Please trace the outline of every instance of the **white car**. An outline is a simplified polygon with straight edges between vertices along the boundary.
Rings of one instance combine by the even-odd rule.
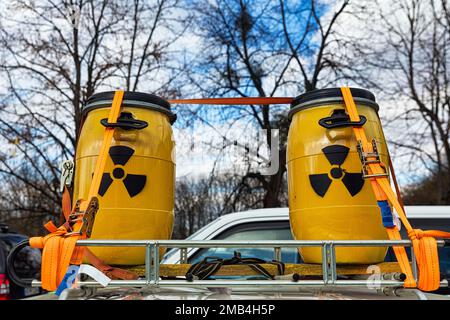
[[[277,287],[252,288],[249,280],[249,286],[245,289],[217,288],[211,287],[201,288],[197,286],[145,287],[114,287],[100,288],[94,291],[87,289],[71,289],[61,298],[68,299],[143,299],[147,300],[170,299],[182,300],[265,299],[291,300],[296,299],[317,300],[330,299],[334,300],[363,299],[413,299],[417,300],[438,299],[450,300],[450,296],[442,294],[425,293],[415,289],[406,289],[399,288],[393,291],[381,291],[373,288],[336,286],[318,287],[292,287],[288,290],[281,290]],[[225,215],[217,219],[190,236],[187,240],[226,240],[230,241],[273,240],[292,240],[292,235],[290,229],[288,208],[275,208],[271,209],[261,209],[235,213]],[[188,263],[194,263],[206,257],[215,257],[228,258],[233,256],[234,251],[239,251],[243,257],[256,257],[266,260],[271,260],[275,257],[273,248],[193,248],[185,251],[178,249],[173,249],[167,252],[161,263],[169,264]],[[405,211],[414,227],[426,229],[435,229],[450,231],[450,206],[408,206]],[[296,248],[283,248],[281,254],[281,261],[288,263],[299,263],[301,259]],[[441,271],[446,274],[450,274],[450,247],[440,248]],[[58,299],[54,294],[45,294],[31,299]],[[396,259],[388,254],[387,259]]]
[[[202,228],[186,239],[191,240],[234,240],[238,241],[255,240],[293,240],[289,222],[289,208],[271,208],[269,209],[260,209],[228,214],[220,217]],[[238,250],[244,256],[258,257],[267,260],[273,259],[273,249],[260,249],[218,248],[210,249],[190,248],[185,257],[181,257],[181,250],[173,249],[168,252],[161,263],[174,264],[182,262],[194,263],[207,256],[212,256],[224,258],[229,258],[233,256],[233,251]],[[405,210],[412,225],[416,228],[427,230],[437,229],[450,232],[450,206],[406,206]],[[281,260],[286,263],[299,263],[301,259],[295,248],[290,249],[284,248],[281,255]],[[441,267],[450,277],[450,250],[446,248],[440,248]],[[389,260],[396,259],[389,251],[387,258]],[[404,233],[403,238],[408,239]]]

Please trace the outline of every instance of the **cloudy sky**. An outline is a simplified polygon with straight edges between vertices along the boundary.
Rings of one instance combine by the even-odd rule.
[[[259,133],[255,128],[248,127],[247,123],[236,121],[230,131],[230,125],[222,120],[211,125],[200,121],[195,121],[190,127],[186,127],[177,122],[174,126],[175,140],[177,144],[177,176],[181,177],[201,175],[209,173],[215,165],[217,170],[226,170],[240,163],[245,164],[244,158],[238,148],[229,148],[225,154],[217,146],[223,145],[223,135],[231,141],[238,140],[240,144],[247,144],[252,145],[252,141],[256,141]],[[413,129],[410,125],[396,119],[410,103],[396,96],[383,95],[375,88],[362,86],[372,91],[376,96],[380,105],[380,115],[388,141],[395,139],[408,139],[407,131]],[[363,38],[367,34],[376,35],[378,22],[376,16],[370,17],[363,21],[351,15],[344,15],[338,22],[338,34]],[[194,32],[186,32],[172,43],[171,53],[188,60],[201,55],[202,41]],[[410,183],[424,174],[424,170],[419,163],[409,163],[408,168],[403,164],[409,159],[402,151],[391,146],[394,163],[398,170],[400,183]],[[31,19],[21,10],[17,10],[7,2],[0,2],[0,10],[8,12],[10,20],[1,20],[3,28],[21,28],[17,22]],[[396,17],[392,7],[392,2],[388,0],[353,2],[358,5],[364,2],[365,8],[368,12],[375,8],[379,8],[392,15],[392,19],[398,19],[399,23],[407,23],[400,17]],[[328,9],[324,11],[324,20],[329,19],[341,1],[325,1],[321,2],[326,5]],[[391,74],[380,73],[374,74],[378,82],[385,82],[389,86]],[[160,40],[170,37],[171,30],[162,28],[157,34],[156,40]],[[296,96],[302,93],[288,88],[276,93],[276,95]],[[0,78],[0,94],[7,94],[8,86],[6,78]],[[111,44],[119,48],[127,45],[128,41],[120,41],[120,37],[111,39]],[[157,88],[157,82],[147,82],[144,87],[150,92]],[[175,10],[171,13],[174,18],[183,17],[183,10]],[[337,81],[336,86],[344,85],[355,86],[355,83],[347,81]],[[371,41],[374,46],[383,44],[381,38],[374,37]],[[160,80],[168,77],[167,71],[162,71],[156,75]],[[116,85],[112,79],[111,82],[104,85],[105,91]],[[173,110],[178,113],[187,106],[176,105]],[[296,78],[295,66],[286,77]],[[201,97],[194,93],[186,91],[186,97]],[[10,152],[14,152],[14,146],[8,145]],[[25,85],[29,85],[28,79],[22,79]],[[60,23],[63,27],[67,22],[61,19]],[[288,112],[289,106],[285,105],[284,112]],[[414,125],[420,130],[421,122]],[[317,40],[313,36],[311,41]],[[429,148],[429,144],[422,147]],[[331,46],[338,45],[332,42]],[[348,52],[349,56],[354,53]]]

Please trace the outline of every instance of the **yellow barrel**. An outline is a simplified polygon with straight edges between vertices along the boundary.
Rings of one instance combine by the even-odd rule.
[[[172,233],[174,216],[174,191],[175,173],[174,144],[171,125],[176,116],[170,111],[170,104],[159,96],[135,92],[125,92],[121,112],[117,124],[99,190],[99,210],[96,216],[92,232],[91,239],[169,239]],[[76,152],[73,204],[79,199],[87,199],[95,164],[103,138],[109,112],[114,92],[101,92],[90,97],[82,110],[85,120],[80,134]],[[132,247],[92,247],[92,251],[101,259],[110,264],[121,265],[144,264],[145,249]]]
[[[339,88],[329,88],[306,93],[295,98],[291,105],[289,116],[291,120],[288,136],[287,157],[287,164],[289,199],[291,229],[296,240],[387,240],[387,234],[382,224],[381,213],[369,181],[362,178],[362,167],[357,149],[357,143],[348,116],[345,111],[341,92]],[[362,89],[351,88],[368,139],[377,141],[381,161],[388,165],[388,155],[386,143],[377,112],[378,106],[372,93]],[[387,248],[383,247],[365,247],[347,248],[337,247],[336,252],[337,264],[367,264],[383,262]],[[321,248],[306,247],[298,249],[305,263],[321,263],[322,259]]]

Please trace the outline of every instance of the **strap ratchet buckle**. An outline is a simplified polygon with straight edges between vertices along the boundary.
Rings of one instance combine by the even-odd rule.
[[[82,225],[79,231],[73,231],[66,234],[68,236],[75,235],[84,235],[88,238],[90,238],[95,219],[96,214],[99,208],[99,203],[97,197],[92,197],[85,212],[80,209],[80,204],[82,200],[78,200],[76,203],[74,212],[68,216],[68,221],[70,225],[78,221],[82,221]]]
[[[357,149],[362,166],[362,173],[363,179],[375,178],[380,177],[389,177],[385,166],[381,160],[378,150],[377,144],[375,139],[372,139],[372,152],[365,152],[361,141],[359,140],[357,145]],[[383,167],[384,173],[370,173],[369,169],[371,164],[379,164],[382,169]]]

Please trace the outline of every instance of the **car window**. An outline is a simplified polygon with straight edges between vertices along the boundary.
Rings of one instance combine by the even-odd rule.
[[[222,233],[214,238],[214,240],[243,241],[256,240],[293,240],[290,228],[289,221],[276,221],[274,222],[259,222],[243,224],[234,227]],[[274,259],[274,252],[273,248],[206,248],[198,251],[187,261],[192,264],[200,261],[206,257],[210,257],[229,258],[233,257],[235,251],[240,252],[242,258],[252,257],[270,261]],[[298,263],[300,259],[298,252],[296,248],[283,248],[281,252],[281,260],[286,263]]]

